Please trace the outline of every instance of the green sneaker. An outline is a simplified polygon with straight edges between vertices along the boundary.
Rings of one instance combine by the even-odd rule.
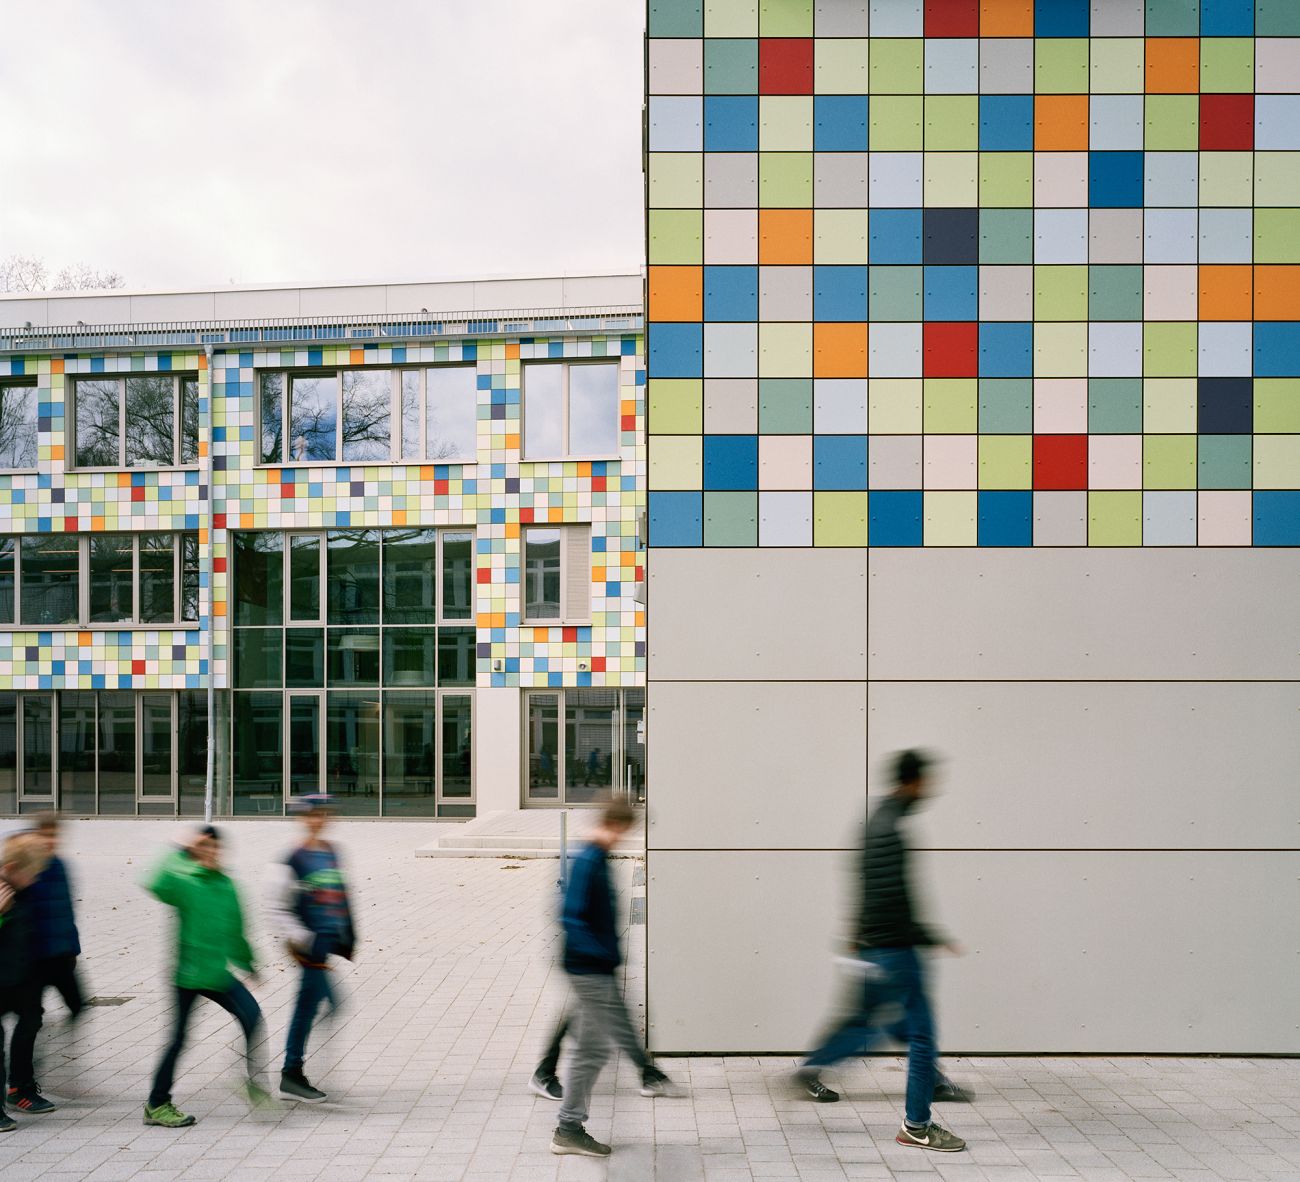
[[[170,1101],[154,1107],[145,1104],[143,1123],[147,1126],[153,1125],[169,1128],[183,1128],[192,1126],[196,1123],[196,1119],[193,1115],[181,1113]]]
[[[899,1145],[920,1148],[938,1152],[958,1152],[966,1149],[966,1142],[938,1125],[932,1122],[923,1129],[911,1129],[905,1123],[900,1129],[895,1139]]]
[[[244,1085],[244,1091],[250,1106],[256,1109],[266,1108],[274,1105],[275,1101],[268,1090],[252,1079],[247,1079]]]

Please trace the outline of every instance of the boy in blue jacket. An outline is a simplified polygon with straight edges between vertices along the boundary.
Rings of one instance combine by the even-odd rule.
[[[4,1080],[4,1032],[2,1021],[6,1014],[13,1013],[21,1020],[36,1002],[32,986],[30,947],[31,936],[28,891],[45,866],[47,858],[43,845],[34,834],[25,832],[9,836],[0,848],[0,1080]],[[0,1132],[12,1132],[17,1126],[0,1103]]]
[[[53,1112],[57,1106],[41,1094],[35,1077],[34,1050],[43,1015],[42,1002],[46,987],[54,987],[62,997],[73,1021],[82,1014],[84,1003],[76,972],[77,960],[81,950],[66,866],[58,855],[60,840],[60,819],[52,811],[35,816],[32,832],[49,857],[45,869],[25,893],[30,920],[31,986],[34,992],[33,1003],[20,1017],[13,1033],[8,1107],[32,1114]]]

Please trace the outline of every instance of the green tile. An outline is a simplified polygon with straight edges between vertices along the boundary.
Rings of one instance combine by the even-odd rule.
[[[650,0],[648,18],[648,34],[652,37],[700,37],[703,33],[703,0]]]
[[[1143,437],[1143,487],[1147,489],[1190,489],[1196,487],[1197,473],[1197,437],[1193,435],[1171,435],[1149,434]]]
[[[759,202],[763,208],[808,208],[812,206],[813,184],[813,152],[765,152],[759,154]]]
[[[1255,173],[1254,204],[1258,206],[1290,206],[1294,204],[1296,194],[1300,192],[1300,152],[1255,152]]]
[[[1257,0],[1255,32],[1257,36],[1300,36],[1300,6],[1293,0]]]
[[[863,491],[820,491],[814,493],[814,546],[863,546],[867,544],[867,493]]]
[[[698,379],[664,379],[656,378],[649,381],[648,400],[648,430],[656,434],[689,434],[702,432],[702,381]]]
[[[978,151],[979,96],[972,95],[928,95],[924,100],[925,137],[924,146],[926,151]],[[875,140],[871,141],[874,149]]]
[[[813,35],[813,9],[812,0],[761,0],[759,12],[759,33],[765,37],[809,37]]]
[[[1145,36],[1150,37],[1194,37],[1199,35],[1199,0],[1146,0]]]
[[[1083,321],[1088,319],[1089,298],[1088,291],[1088,267],[1080,265],[1045,265],[1034,267],[1034,320],[1039,321]]]
[[[1149,433],[1175,434],[1196,432],[1197,425],[1197,384],[1195,378],[1154,378],[1143,381],[1143,430]]]
[[[648,486],[655,490],[699,490],[702,486],[703,465],[702,460],[702,437],[698,435],[665,435],[656,433],[648,442]]]
[[[1088,546],[1140,546],[1142,542],[1142,493],[1138,491],[1094,491],[1088,493]]]
[[[1092,40],[1090,50],[1090,88],[1092,94],[1107,93],[1141,94],[1145,88],[1145,43],[1143,37],[1097,37]]]
[[[1143,431],[1142,396],[1142,380],[1138,378],[1091,378],[1089,384],[1088,429],[1091,434],[1137,434]]]
[[[980,435],[978,442],[978,488],[983,489],[1028,489],[1032,487],[1032,435]]]
[[[651,208],[684,208],[697,209],[703,206],[703,157],[701,153],[669,153],[657,152],[649,154],[648,163],[649,174],[648,203]]]
[[[759,404],[759,431],[765,434],[810,434],[813,426],[811,379],[793,378],[765,378],[760,381]]]
[[[923,39],[871,38],[869,46],[869,91],[872,95],[883,94],[921,94],[923,90]]]
[[[1143,373],[1147,376],[1195,376],[1197,372],[1197,326],[1195,322],[1146,322],[1143,329],[1144,347]]]
[[[813,147],[813,96],[783,96],[769,95],[759,98],[759,146],[761,151],[811,151]]]
[[[979,259],[981,264],[1028,264],[1033,262],[1033,209],[981,209],[979,216]]]
[[[1300,489],[1300,436],[1292,434],[1258,434],[1254,437],[1253,486],[1257,489]]]
[[[758,35],[758,0],[704,0],[704,36],[709,37],[754,37]]]
[[[919,321],[923,319],[922,312],[923,301],[922,270],[921,266],[871,266],[868,270],[868,282],[869,286],[868,307],[870,318],[874,321]]]
[[[1300,378],[1256,378],[1254,382],[1254,429],[1260,433],[1275,433],[1279,432],[1300,433]]]
[[[1027,434],[1032,432],[1032,378],[985,378],[979,380],[979,408],[978,425],[980,433],[1001,434]]]
[[[1199,202],[1204,207],[1229,206],[1248,207],[1254,203],[1253,176],[1249,152],[1220,152],[1202,151],[1199,157]]]
[[[758,90],[758,42],[754,39],[717,38],[704,40],[704,88],[706,94],[756,94]]]
[[[1198,440],[1198,487],[1202,489],[1249,489],[1252,485],[1252,437],[1248,435],[1199,435]]]
[[[758,493],[753,491],[724,491],[720,492],[705,492],[703,499],[703,541],[705,546],[729,546],[752,547],[757,545],[758,525]]]
[[[1145,148],[1149,151],[1193,151],[1199,149],[1199,100],[1196,94],[1151,94],[1145,98]]]
[[[1093,265],[1089,269],[1088,318],[1092,320],[1111,321],[1140,321],[1143,317],[1143,269],[1141,265]]]
[[[1087,38],[1037,38],[1035,42],[1035,92],[1042,94],[1087,94],[1089,82],[1089,43]]]
[[[1300,208],[1261,208],[1254,211],[1255,251],[1254,263],[1300,263]]]
[[[1205,37],[1200,40],[1200,86],[1203,93],[1254,92],[1254,39],[1250,37]]]
[[[700,265],[703,261],[702,238],[702,211],[698,209],[651,209],[648,215],[649,263],[656,264]]]
[[[993,207],[1030,208],[1033,204],[1033,154],[1029,152],[980,152],[979,157],[979,203],[986,209]]]
[[[889,94],[872,97],[869,104],[869,143],[873,151],[921,151],[923,144],[923,99],[919,96]]]
[[[978,429],[978,380],[973,378],[931,378],[925,380],[923,395],[923,431],[928,434],[974,434]]]

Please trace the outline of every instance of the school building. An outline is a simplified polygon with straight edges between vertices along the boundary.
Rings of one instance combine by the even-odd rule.
[[[615,789],[644,798],[644,368],[640,274],[450,283],[0,297],[0,816],[57,808],[74,815],[202,815],[210,780],[215,815],[281,816],[291,796],[327,787],[351,817],[465,818],[496,809],[587,804]]]

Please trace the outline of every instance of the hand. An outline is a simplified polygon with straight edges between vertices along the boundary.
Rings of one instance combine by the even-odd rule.
[[[941,946],[942,950],[953,957],[965,956],[965,947],[954,940],[945,943]]]

